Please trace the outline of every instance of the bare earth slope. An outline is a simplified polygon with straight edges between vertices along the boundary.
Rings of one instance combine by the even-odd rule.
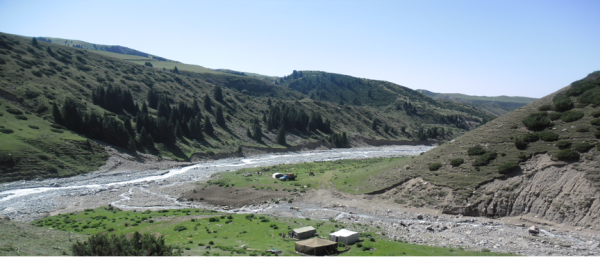
[[[376,193],[402,204],[419,207],[423,206],[441,209],[446,213],[479,216],[522,216],[527,219],[537,219],[578,226],[592,227],[597,230],[600,226],[600,193],[599,189],[600,155],[598,148],[598,119],[600,108],[595,102],[589,103],[590,98],[598,99],[600,72],[596,72],[570,86],[492,121],[450,142],[416,157],[403,167],[380,175],[376,179],[388,186]],[[536,112],[550,120],[550,124],[536,132],[525,126],[523,120]],[[468,150],[478,145],[487,153],[496,155],[486,164],[477,163],[483,155],[469,155]],[[571,110],[557,111],[557,102],[566,98],[572,102]],[[521,149],[516,148],[515,138],[535,137]],[[462,164],[455,166],[451,165],[451,160],[464,159]],[[560,155],[566,152],[577,155],[570,159]],[[543,135],[554,135],[555,138],[537,139]],[[560,150],[559,145],[569,143],[566,150]],[[511,163],[517,167],[501,170]],[[583,83],[585,91],[577,92]],[[433,167],[435,163],[440,163],[437,170]]]

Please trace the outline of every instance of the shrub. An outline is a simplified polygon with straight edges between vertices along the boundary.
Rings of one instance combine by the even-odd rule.
[[[527,142],[535,142],[539,140],[538,134],[536,133],[528,133],[523,136],[523,140]]]
[[[528,144],[524,139],[524,137],[516,137],[514,140],[514,144],[516,148],[522,150],[526,149]]]
[[[600,117],[600,110],[596,111],[595,111],[591,113],[591,117],[592,115],[595,119],[596,118]]]
[[[480,145],[479,145],[469,148],[467,152],[469,156],[482,155],[486,152],[484,148]]]
[[[548,104],[546,104],[541,106],[537,109],[540,111],[549,111],[553,109],[552,105]]]
[[[572,83],[570,88],[565,93],[569,96],[578,96],[586,91],[590,89],[592,89],[597,86],[596,85],[593,81],[585,79],[581,79],[583,80],[579,80]]]
[[[498,169],[500,174],[505,174],[518,170],[519,166],[518,163],[514,162],[510,161],[512,162],[507,162],[499,166]]]
[[[540,139],[547,142],[552,142],[558,140],[559,136],[558,134],[548,131],[541,131],[543,132],[539,132],[538,135],[539,139]]]
[[[177,226],[175,226],[174,231],[180,232],[184,230],[187,230],[187,227],[179,225]]]
[[[22,115],[16,115],[15,117],[20,120],[27,120],[28,118],[26,116]]]
[[[571,147],[572,143],[569,141],[560,141],[555,145],[560,149],[566,149],[570,147]]]
[[[8,109],[8,107],[6,111],[12,114],[17,115],[22,115],[23,113],[23,112],[17,109]]]
[[[52,129],[50,130],[56,133],[63,133],[64,131],[60,129]]]
[[[0,128],[0,132],[7,134],[10,134],[15,132],[11,129],[2,128],[1,130]]]
[[[588,152],[590,149],[594,147],[594,145],[587,143],[583,142],[585,143],[580,143],[573,145],[573,148],[579,152],[582,153]]]
[[[596,126],[600,126],[600,119],[594,119],[590,121],[590,124]]]
[[[29,125],[27,126],[33,129],[39,129],[39,127],[34,125]]]
[[[495,152],[488,152],[480,156],[476,159],[475,160],[473,165],[477,167],[480,166],[486,166],[491,161],[497,158],[497,153]]]
[[[575,150],[569,149],[565,149],[560,151],[555,155],[554,156],[560,160],[571,161],[575,161],[579,160],[579,156],[581,156]]]
[[[440,170],[438,169],[442,167],[442,164],[438,162],[439,163],[434,163],[429,165],[429,167],[428,167],[430,171],[435,171]]]
[[[530,115],[522,120],[523,123],[529,130],[538,131],[545,129],[547,127],[551,126],[552,124],[546,112],[538,112]]]
[[[584,116],[584,113],[580,111],[572,110],[564,112],[563,112],[560,118],[562,120],[565,122],[571,122],[576,121],[580,119]]]
[[[520,154],[516,157],[519,158],[519,162],[523,162],[530,158],[532,156],[528,155],[524,154],[526,153],[518,153]]]
[[[594,134],[594,136],[598,139],[600,139],[600,129],[599,131],[595,131]]]
[[[91,236],[87,241],[74,243],[71,248],[74,255],[79,256],[162,256],[181,255],[182,251],[176,247],[166,244],[163,236],[156,237],[155,235],[148,233],[141,234],[136,231],[130,239],[127,239],[125,235],[110,235],[103,233],[101,233]]]
[[[551,121],[554,121],[559,119],[561,115],[561,113],[557,112],[551,112],[553,113],[549,113],[548,116]]]
[[[451,165],[455,167],[458,166],[459,166],[464,163],[464,159],[460,158],[455,158],[457,159],[452,159],[450,163]]]
[[[589,132],[589,127],[585,126],[586,127],[582,126],[578,126],[576,129],[577,132]]]
[[[554,109],[559,112],[564,112],[570,110],[574,107],[573,103],[570,98],[569,98],[565,96],[559,97],[558,96],[555,98],[559,98],[554,101]]]

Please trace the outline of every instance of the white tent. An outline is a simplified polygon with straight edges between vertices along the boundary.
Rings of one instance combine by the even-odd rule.
[[[329,240],[336,242],[342,242],[348,245],[357,242],[359,239],[359,234],[360,233],[351,231],[344,229],[339,230],[339,231],[329,234]]]

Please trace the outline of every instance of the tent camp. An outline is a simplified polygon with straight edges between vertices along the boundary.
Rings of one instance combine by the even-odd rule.
[[[351,231],[344,229],[339,230],[339,231],[329,234],[329,238],[331,241],[338,242],[342,242],[348,245],[357,242],[359,239],[359,233],[357,232]]]
[[[306,227],[305,227],[293,229],[292,237],[299,239],[304,239],[309,238],[315,235],[316,234],[316,230],[314,227],[310,226]]]
[[[327,255],[331,255],[337,252],[337,243],[329,240],[317,238],[307,239],[309,240],[300,241],[295,243],[295,250],[300,253],[311,255],[320,255],[318,256]]]

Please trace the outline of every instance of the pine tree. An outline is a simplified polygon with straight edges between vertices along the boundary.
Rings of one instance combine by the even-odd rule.
[[[249,138],[253,138],[253,137],[250,131],[250,128],[247,128],[247,132],[246,133]]]
[[[54,54],[50,47],[49,46],[46,48],[46,52],[51,56],[54,57]]]
[[[255,119],[253,125],[253,139],[258,142],[262,142],[262,129],[260,124],[257,119]]]
[[[129,141],[127,145],[127,149],[130,150],[130,151],[135,153],[136,151],[136,146],[134,137],[130,137]]]
[[[36,47],[38,46],[38,42],[36,38],[34,36],[32,39],[32,45]]]
[[[272,103],[270,98],[268,98],[267,103],[268,106],[271,107]]]
[[[178,74],[180,74],[178,68],[175,66],[173,70],[173,73]]]
[[[55,123],[60,124],[58,125],[63,125],[63,119],[58,107],[56,103],[53,103],[53,108],[52,113]]]
[[[377,129],[377,128],[379,121],[377,118],[374,118],[372,122],[372,130],[376,131]]]
[[[204,131],[206,134],[213,135],[214,131],[214,129],[211,123],[209,118],[207,117],[204,122]]]
[[[216,112],[216,122],[220,127],[225,128],[225,120],[223,116],[223,111],[221,106],[218,106]]]
[[[222,89],[219,85],[215,86],[213,93],[214,99],[219,102],[223,102],[223,96]]]
[[[211,112],[212,112],[212,102],[208,95],[205,95],[203,99],[204,107],[206,111]]]
[[[277,137],[277,142],[282,145],[287,145],[285,135],[285,129],[283,125],[281,125],[278,132]]]

